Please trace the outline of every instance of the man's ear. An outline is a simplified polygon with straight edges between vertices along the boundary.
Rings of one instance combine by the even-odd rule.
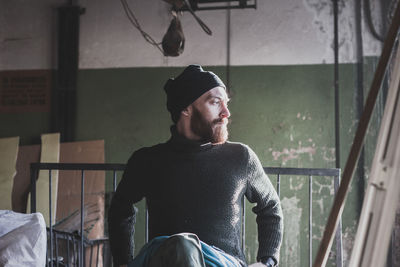
[[[190,105],[181,111],[181,115],[184,116],[189,117],[191,115],[192,111],[192,106]]]

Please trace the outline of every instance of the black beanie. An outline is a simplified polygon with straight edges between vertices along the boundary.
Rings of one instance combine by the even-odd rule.
[[[194,102],[195,100],[208,91],[219,86],[226,89],[226,87],[219,77],[212,72],[203,70],[201,66],[197,65],[189,65],[178,77],[169,79],[165,84],[164,89],[167,95],[167,109],[171,114],[172,120],[176,123],[179,119],[181,111]]]

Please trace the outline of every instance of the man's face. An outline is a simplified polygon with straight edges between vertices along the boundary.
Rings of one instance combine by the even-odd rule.
[[[227,106],[229,99],[224,88],[220,87],[216,87],[201,95],[192,105],[191,128],[192,132],[203,140],[216,144],[223,143],[227,140],[228,136],[227,124],[230,113]]]

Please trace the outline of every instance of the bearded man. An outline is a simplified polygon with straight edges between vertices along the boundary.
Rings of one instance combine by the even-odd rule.
[[[177,78],[168,80],[164,88],[167,95],[167,107],[175,124],[171,127],[171,137],[167,142],[135,151],[129,160],[121,181],[112,200],[109,215],[109,227],[110,243],[115,266],[125,265],[132,266],[166,266],[170,267],[207,266],[230,266],[235,267],[248,266],[241,246],[241,219],[243,207],[243,196],[256,205],[252,210],[257,216],[259,251],[256,259],[267,266],[277,266],[283,231],[282,212],[278,196],[255,153],[246,145],[227,141],[228,135],[227,126],[230,115],[228,108],[228,97],[225,86],[218,76],[197,65],[189,65]],[[133,258],[133,239],[136,210],[133,205],[145,197],[149,216],[149,236],[151,241],[143,247],[137,257]]]

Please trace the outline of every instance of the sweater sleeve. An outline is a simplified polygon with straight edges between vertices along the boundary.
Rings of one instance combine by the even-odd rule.
[[[247,199],[252,203],[256,203],[256,206],[252,210],[256,215],[256,219],[258,230],[258,234],[259,248],[257,256],[257,260],[259,261],[263,258],[272,257],[279,263],[279,254],[282,241],[283,231],[283,216],[279,198],[273,186],[268,177],[265,173],[260,161],[254,152],[248,147],[248,175],[249,175],[246,193]]]
[[[139,156],[140,152],[136,151],[131,157],[123,174],[122,178],[112,199],[108,215],[109,233],[110,246],[113,259],[114,266],[125,264],[133,260],[134,250],[134,226],[136,218],[137,209],[132,205],[144,198],[144,188],[141,167],[144,165],[140,162],[144,160]]]

